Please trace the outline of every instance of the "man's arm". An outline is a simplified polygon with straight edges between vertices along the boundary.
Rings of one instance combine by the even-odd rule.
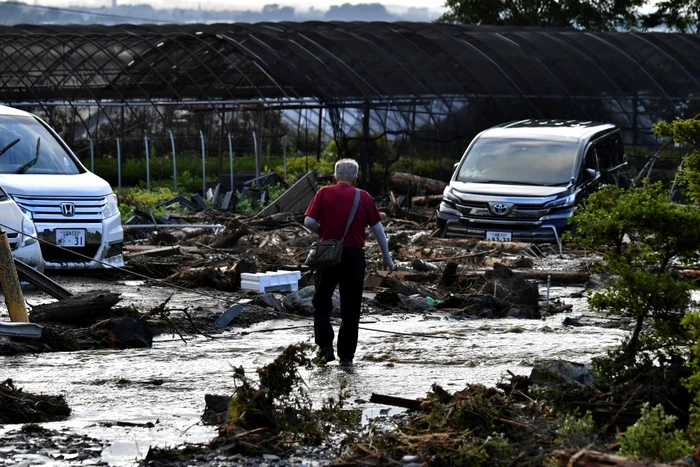
[[[395,267],[390,254],[388,246],[387,238],[382,225],[381,222],[378,222],[371,227],[373,232],[376,238],[383,256],[384,264],[392,271]]]
[[[313,232],[318,234],[320,231],[320,225],[317,220],[309,216],[306,216],[304,220],[304,226],[306,227]]]

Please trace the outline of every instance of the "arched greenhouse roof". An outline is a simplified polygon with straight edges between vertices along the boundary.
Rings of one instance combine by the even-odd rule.
[[[490,97],[511,97],[536,117],[549,98],[563,99],[575,114],[581,98],[627,98],[652,99],[664,106],[695,98],[700,90],[700,36],[664,33],[590,33],[578,31],[464,26],[424,23],[284,22],[248,24],[79,26],[27,25],[0,28],[0,99],[10,103],[26,100],[238,100],[314,98],[331,104],[346,101],[406,101],[417,98]]]

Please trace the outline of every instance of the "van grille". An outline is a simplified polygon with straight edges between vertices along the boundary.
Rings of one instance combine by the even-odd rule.
[[[42,254],[46,262],[53,263],[66,263],[70,262],[79,263],[84,263],[90,261],[84,257],[95,258],[99,249],[100,245],[88,245],[84,247],[77,247],[59,248],[53,245],[45,244],[42,247]],[[85,256],[79,256],[73,253],[75,252]]]
[[[12,196],[21,209],[31,212],[35,223],[48,222],[72,224],[90,222],[102,222],[102,213],[105,207],[105,197],[74,197],[70,198],[58,197],[22,196]],[[61,206],[69,206],[69,214],[72,210],[72,215],[65,215]]]

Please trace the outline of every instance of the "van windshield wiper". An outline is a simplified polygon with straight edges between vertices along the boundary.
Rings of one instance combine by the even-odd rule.
[[[539,186],[549,186],[548,184],[536,183],[516,181],[506,180],[480,180],[476,183],[486,183],[503,184],[516,185]]]
[[[35,165],[38,160],[39,156],[40,144],[40,137],[38,137],[37,140],[36,146],[35,157],[27,162],[18,169],[15,173],[18,174],[22,174],[26,172],[30,168],[34,165]]]
[[[20,142],[21,138],[17,138],[6,146],[1,150],[0,151],[0,156],[1,156],[19,142]]]

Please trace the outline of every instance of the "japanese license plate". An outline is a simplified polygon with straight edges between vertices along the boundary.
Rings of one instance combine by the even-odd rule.
[[[486,231],[486,241],[493,241],[508,242],[512,241],[512,232],[500,232]]]
[[[56,245],[63,247],[85,247],[85,229],[58,229],[54,232],[56,233]]]

